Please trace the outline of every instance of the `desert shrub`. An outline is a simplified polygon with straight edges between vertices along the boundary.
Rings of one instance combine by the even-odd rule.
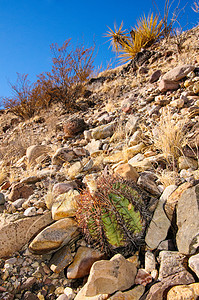
[[[127,254],[138,248],[144,241],[145,230],[151,217],[147,209],[149,197],[145,194],[132,182],[127,182],[120,178],[114,176],[109,173],[98,178],[96,184],[96,190],[94,194],[87,188],[81,193],[78,204],[77,219],[79,225],[88,242],[108,254],[115,252],[119,252]]]
[[[6,109],[8,109],[14,114],[19,117],[23,119],[30,118],[34,115],[36,108],[36,102],[37,102],[36,98],[32,97],[31,90],[32,92],[32,85],[28,79],[28,74],[21,74],[17,73],[17,80],[15,84],[10,83],[10,85],[13,95],[13,97],[9,98],[3,98],[4,105]]]
[[[85,83],[93,71],[93,60],[94,46],[87,49],[84,45],[80,45],[73,49],[70,44],[71,39],[67,39],[60,48],[57,44],[51,44],[51,49],[53,56],[52,61],[53,63],[51,72],[48,72],[38,75],[38,79],[33,85],[29,82],[27,74],[22,74],[17,73],[17,80],[15,84],[10,84],[13,95],[12,98],[3,98],[4,106],[20,118],[25,119],[30,118],[42,108],[46,108],[53,102],[60,102],[64,108],[70,110],[76,107],[76,100],[84,93],[85,87]]]
[[[82,95],[85,89],[84,84],[91,74],[94,68],[93,63],[93,59],[94,47],[87,48],[83,45],[79,45],[74,49],[70,46],[71,39],[67,39],[60,48],[57,44],[52,44],[50,48],[53,55],[52,62],[53,60],[53,64],[51,72],[42,73],[38,76],[37,87],[40,87],[41,92],[40,95],[40,99],[44,98],[47,104],[54,102],[58,102],[62,103],[64,108],[69,110],[75,107],[77,98]]]
[[[153,44],[159,37],[161,32],[162,25],[162,21],[158,21],[157,15],[154,16],[151,12],[146,19],[145,15],[137,21],[137,25],[129,32],[122,30],[123,21],[117,31],[116,25],[113,31],[110,27],[108,32],[106,36],[110,38],[113,48],[116,52],[120,54],[119,56],[123,61],[127,61],[134,58],[134,57],[142,48],[146,48]]]

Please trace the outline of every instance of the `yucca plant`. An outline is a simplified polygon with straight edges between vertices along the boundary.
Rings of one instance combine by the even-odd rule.
[[[134,183],[125,181],[118,177],[111,175],[102,175],[97,181],[97,189],[94,195],[90,193],[89,189],[85,189],[81,194],[79,198],[78,209],[76,217],[79,225],[88,242],[94,246],[99,248],[107,254],[118,252],[122,253],[126,255],[131,253],[142,245],[144,241],[145,230],[151,218],[151,215],[147,209],[148,202],[150,198],[147,194],[142,192]]]
[[[111,43],[113,50],[120,54],[119,57],[121,57],[122,61],[127,61],[134,58],[134,57],[142,48],[146,48],[150,46],[159,38],[161,31],[162,25],[162,21],[159,22],[156,14],[154,18],[153,12],[147,16],[147,19],[145,15],[137,21],[137,25],[129,32],[122,30],[123,26],[123,21],[118,30],[115,24],[114,30],[110,29],[105,36],[110,37]]]

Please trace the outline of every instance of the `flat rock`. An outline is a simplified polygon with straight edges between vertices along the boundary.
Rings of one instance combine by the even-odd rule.
[[[199,242],[197,237],[199,234],[199,219],[198,217],[199,213],[199,209],[198,205],[199,201],[199,185],[197,185],[188,189],[183,193],[178,201],[177,210],[177,222],[178,230],[176,238],[177,245],[179,252],[186,254],[195,254],[196,251],[199,245]]]
[[[30,244],[29,247],[30,251],[36,254],[38,254],[51,253],[56,251],[65,245],[67,245],[73,238],[77,237],[78,233],[78,227],[76,222],[71,218],[66,218],[57,221],[51,225],[47,227],[36,236]]]
[[[5,257],[10,255],[17,251],[19,251],[31,238],[33,236],[42,229],[51,223],[52,223],[51,213],[50,212],[43,215],[36,216],[32,217],[24,217],[20,219],[16,220],[13,220],[9,218],[3,217],[0,218],[0,229],[1,233],[0,238],[0,257]]]
[[[161,79],[158,86],[160,91],[161,92],[165,92],[169,90],[177,90],[179,88],[179,84],[176,82],[171,81],[167,80],[165,80]]]
[[[175,209],[178,202],[181,196],[191,185],[189,182],[185,182],[175,189],[166,200],[164,209],[165,209],[166,214],[169,219],[172,220]]]
[[[57,196],[61,194],[67,193],[69,190],[73,190],[73,189],[77,188],[77,185],[75,181],[69,181],[67,182],[62,182],[56,183],[53,187],[52,191],[55,196]]]
[[[94,249],[86,247],[79,247],[75,256],[72,264],[68,267],[67,272],[67,278],[72,279],[81,278],[89,274],[91,266],[93,265],[93,263],[103,258],[104,254]]]
[[[162,194],[161,193],[156,184],[154,180],[153,180],[148,176],[146,175],[148,174],[141,174],[139,178],[138,179],[137,184],[142,188],[149,192],[151,194],[158,197]]]
[[[171,224],[170,220],[167,217],[164,211],[164,205],[165,201],[164,196],[160,198],[158,204],[156,208],[152,219],[149,226],[146,234],[145,241],[149,248],[152,249],[152,250],[157,248],[161,241],[165,240],[166,236],[167,236],[168,230]]]
[[[174,68],[165,74],[164,74],[162,78],[164,79],[162,80],[174,81],[178,81],[182,79],[189,73],[195,69],[195,66],[189,65],[181,65],[183,66],[178,66]]]
[[[55,273],[59,273],[65,269],[63,268],[65,268],[73,261],[73,257],[71,253],[70,247],[66,245],[66,246],[63,247],[54,254],[49,263],[50,269]]]
[[[160,262],[159,275],[158,279],[161,281],[162,279],[171,275],[176,274],[182,271],[185,271],[186,261],[186,256],[176,251],[161,251],[159,255]]]

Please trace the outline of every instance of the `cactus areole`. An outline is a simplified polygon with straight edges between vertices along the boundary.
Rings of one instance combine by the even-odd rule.
[[[135,183],[124,181],[122,178],[111,175],[103,175],[97,179],[97,189],[94,195],[90,193],[89,189],[85,189],[81,194],[79,199],[77,215],[77,220],[88,243],[100,249],[106,253],[111,254],[115,252],[119,252],[124,254],[131,253],[142,245],[144,241],[145,230],[151,219],[151,214],[147,209],[150,198],[150,196],[138,188]]]

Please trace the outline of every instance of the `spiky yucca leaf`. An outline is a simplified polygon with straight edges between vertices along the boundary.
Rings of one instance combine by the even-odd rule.
[[[153,12],[147,16],[147,19],[145,15],[138,20],[136,25],[134,29],[133,28],[129,34],[126,30],[122,30],[123,26],[123,21],[117,31],[116,25],[113,30],[109,28],[110,31],[108,31],[106,36],[111,38],[111,43],[115,51],[120,54],[121,60],[125,62],[129,60],[134,58],[137,53],[143,48],[146,48],[150,46],[158,39],[160,35],[163,22],[161,21],[159,22],[156,14],[154,18]]]
[[[114,51],[118,52],[120,48],[123,43],[127,43],[128,45],[128,36],[126,34],[126,30],[122,30],[123,26],[123,20],[118,30],[116,24],[114,24],[114,30],[107,26],[109,29],[109,30],[105,36],[108,37],[110,37],[111,44]]]
[[[142,38],[142,47],[147,47],[151,45],[155,40],[157,40],[161,32],[162,25],[162,21],[158,22],[158,17],[157,15],[153,16],[153,13],[152,13],[147,16],[147,19],[145,15],[138,20],[137,22],[137,26],[135,26],[135,30]]]

